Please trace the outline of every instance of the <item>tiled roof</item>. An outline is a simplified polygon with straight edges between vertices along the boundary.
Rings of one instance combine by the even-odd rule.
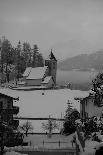
[[[43,78],[45,73],[47,69],[47,66],[43,66],[45,67],[40,67],[32,68],[29,75],[26,79],[42,79]]]
[[[41,83],[49,83],[50,79],[51,81],[52,76],[49,76],[45,77],[44,81]]]
[[[23,77],[25,77],[29,76],[30,72],[32,68],[33,67],[27,67],[23,75]]]

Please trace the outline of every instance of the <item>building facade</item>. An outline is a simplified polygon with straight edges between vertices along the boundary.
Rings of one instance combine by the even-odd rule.
[[[95,94],[89,94],[88,96],[80,99],[80,115],[81,119],[85,119],[84,120],[87,118],[90,118],[94,116],[98,117],[102,117],[103,115],[103,103],[101,103],[98,105],[95,104]]]
[[[8,126],[11,127],[13,128],[11,129],[17,129],[18,125],[19,125],[19,121],[18,120],[14,120],[14,115],[17,115],[19,112],[19,108],[18,106],[14,106],[13,103],[15,99],[17,102],[18,98],[18,97],[13,96],[9,94],[4,91],[0,91],[0,122],[8,127]]]

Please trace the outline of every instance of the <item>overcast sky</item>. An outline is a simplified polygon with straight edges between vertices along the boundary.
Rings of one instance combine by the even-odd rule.
[[[57,58],[60,59],[70,57],[76,55],[80,53],[89,53],[94,51],[103,49],[103,0],[0,0],[0,36],[6,36],[13,44],[17,44],[18,41],[21,40],[21,42],[28,41],[32,45],[37,44],[41,51],[44,55],[48,53],[51,48],[52,48]]]

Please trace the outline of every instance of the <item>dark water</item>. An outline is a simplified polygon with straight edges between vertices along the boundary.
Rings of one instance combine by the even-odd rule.
[[[87,88],[88,87],[87,84],[89,85],[91,84],[93,79],[94,79],[98,72],[94,71],[78,71],[74,70],[68,71],[57,70],[57,84],[59,84],[63,85],[69,83],[71,83],[73,86],[73,88],[78,86],[79,88],[79,86],[82,87],[80,86],[85,87]]]

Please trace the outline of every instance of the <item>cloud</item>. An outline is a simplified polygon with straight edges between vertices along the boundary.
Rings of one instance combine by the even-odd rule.
[[[103,5],[103,1],[99,0],[45,0],[39,1],[41,0],[29,0],[31,1],[25,0],[11,0],[7,1],[0,1],[0,34],[9,38],[11,41],[16,42],[19,40],[23,41],[27,40],[31,43],[37,43],[43,51],[44,51],[53,47],[57,52],[58,56],[63,57],[69,56],[79,52],[86,49],[87,50],[93,50],[99,48],[103,48],[103,42],[102,44],[103,36],[103,11],[102,7]],[[71,52],[69,53],[69,55],[67,51]]]

